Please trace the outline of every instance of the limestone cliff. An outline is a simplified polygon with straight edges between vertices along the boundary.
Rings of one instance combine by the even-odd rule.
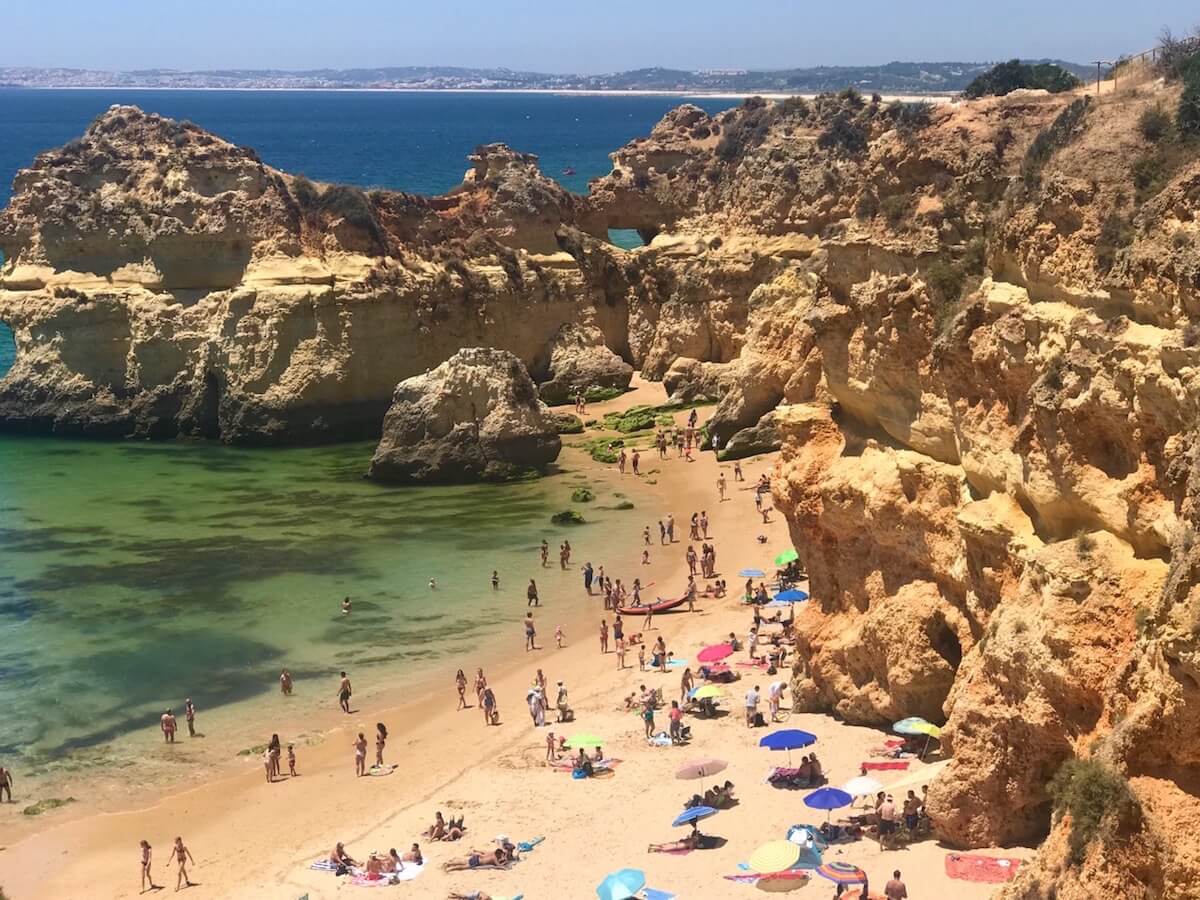
[[[1191,144],[1164,153],[1136,124],[1146,109],[1175,102],[1174,87],[1149,84],[1096,102],[1081,95],[1026,95],[941,106],[885,105],[853,93],[772,103],[756,99],[714,117],[686,104],[613,156],[613,170],[575,198],[538,173],[535,159],[494,144],[478,148],[462,187],[436,199],[308,184],[198,130],[121,107],[100,118],[80,142],[42,156],[18,178],[12,204],[0,217],[0,317],[15,328],[18,363],[0,383],[0,421],[9,426],[115,434],[205,434],[236,441],[298,441],[377,432],[397,382],[435,367],[463,346],[508,349],[554,394],[562,372],[626,373],[614,356],[682,396],[718,399],[710,430],[728,447],[779,435],[785,441],[772,487],[809,570],[813,598],[800,615],[805,663],[795,685],[798,704],[874,725],[917,714],[945,723],[944,745],[954,759],[929,794],[937,834],[958,847],[1049,837],[1040,859],[1007,888],[1009,896],[1184,896],[1200,878],[1200,859],[1183,836],[1200,815],[1193,734],[1200,720],[1195,533],[1200,264],[1200,163]],[[1071,758],[1096,759],[1122,779],[1142,816],[1122,817],[1081,852],[1070,847],[1071,813],[1052,818],[1048,781]],[[629,253],[604,242],[606,228],[636,228],[649,244]],[[573,358],[589,345],[604,350],[594,361]]]

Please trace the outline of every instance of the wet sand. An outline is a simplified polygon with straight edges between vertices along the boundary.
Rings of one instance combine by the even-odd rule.
[[[519,625],[499,643],[446,668],[439,692],[413,699],[413,686],[391,685],[371,696],[357,695],[353,717],[322,714],[308,729],[325,734],[320,744],[299,749],[299,777],[267,785],[257,756],[185,790],[174,790],[144,807],[61,819],[0,851],[0,883],[12,899],[138,896],[137,844],[144,837],[154,846],[156,882],[175,887],[167,853],[175,835],[182,835],[196,858],[189,897],[356,897],[349,880],[307,868],[341,840],[355,857],[421,842],[429,863],[416,881],[386,888],[386,896],[441,897],[451,890],[537,898],[588,897],[606,873],[626,866],[645,869],[650,886],[695,899],[746,896],[753,888],[723,880],[763,842],[783,838],[790,825],[822,818],[800,802],[805,792],[777,791],[763,780],[782,757],[757,747],[764,730],[744,727],[740,699],[753,683],[764,689],[772,679],[751,669],[725,691],[728,716],[710,721],[687,718],[694,739],[688,747],[648,747],[637,714],[623,711],[621,699],[642,684],[662,688],[667,699],[678,696],[680,671],[639,673],[635,652],[626,657],[632,668],[617,672],[615,653],[599,653],[598,624],[607,615],[598,596],[587,618],[565,620],[546,590],[538,614],[540,651],[526,654]],[[687,522],[693,511],[708,510],[720,574],[730,582],[731,597],[700,600],[696,612],[656,615],[650,641],[661,633],[676,656],[694,662],[698,649],[734,631],[744,638],[752,617],[740,603],[740,567],[770,569],[773,556],[790,546],[786,525],[777,514],[766,526],[754,509],[752,485],[775,462],[771,456],[742,462],[747,481],[735,485],[728,463],[729,501],[717,502],[717,464],[709,452],[690,464],[673,457],[661,464],[652,452],[643,455],[647,479],[626,475],[628,497],[638,506],[630,532],[606,536],[607,548],[576,546],[573,563],[641,555],[641,526],[673,512],[678,541],[668,552],[654,535],[651,566],[605,567],[610,576],[656,582],[647,595],[679,593],[686,581]],[[567,684],[577,719],[564,733],[589,732],[602,736],[607,754],[623,760],[612,777],[579,781],[544,766],[546,728],[534,729],[523,698],[537,668]],[[861,865],[878,894],[894,868],[901,868],[911,897],[987,898],[994,886],[949,880],[944,874],[945,849],[931,841],[885,852],[870,840],[831,849],[825,856]],[[648,843],[675,840],[686,832],[670,827],[685,799],[706,783],[676,780],[673,773],[686,761],[713,755],[730,763],[715,781],[735,781],[739,804],[704,823],[704,833],[726,838],[724,847],[679,856],[646,853]],[[833,786],[850,779],[884,734],[800,713],[786,723],[817,734],[817,750]],[[499,833],[519,842],[543,835],[547,839],[510,871],[441,872],[440,862],[488,846]],[[499,703],[502,725],[486,728],[478,708],[455,712],[454,669],[460,666],[471,676],[484,661]],[[376,720],[389,724],[388,760],[399,767],[388,777],[354,778],[352,741],[359,730],[372,739]],[[466,817],[467,837],[455,844],[428,843],[419,836],[438,810]],[[613,402],[609,407],[659,401],[662,389],[650,385]],[[574,472],[600,467],[572,449],[562,459]],[[832,892],[832,884],[821,879],[801,889],[811,897]],[[552,630],[566,624],[568,647],[555,650]],[[529,573],[543,583],[535,557]],[[627,621],[627,633],[640,630],[641,621]],[[885,786],[903,773],[883,773]],[[584,592],[576,571],[571,588]]]

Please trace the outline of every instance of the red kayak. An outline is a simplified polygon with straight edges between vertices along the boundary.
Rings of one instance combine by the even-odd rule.
[[[649,605],[617,607],[615,611],[622,616],[628,616],[645,615],[648,611],[656,614],[677,608],[687,602],[687,595],[685,594],[678,599],[664,600]]]

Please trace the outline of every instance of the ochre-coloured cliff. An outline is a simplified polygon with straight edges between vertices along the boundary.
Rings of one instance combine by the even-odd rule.
[[[541,383],[567,325],[604,350],[593,366],[623,373],[613,354],[681,396],[718,399],[710,429],[726,447],[766,417],[785,442],[772,487],[809,571],[813,599],[799,616],[803,661],[794,683],[797,705],[874,725],[917,714],[942,723],[950,764],[929,791],[937,835],[958,847],[1047,839],[1038,859],[1004,889],[1008,897],[1190,897],[1200,877],[1193,823],[1200,819],[1200,589],[1200,474],[1196,457],[1200,292],[1200,163],[1193,148],[1161,155],[1137,124],[1145,109],[1176,102],[1175,87],[1149,84],[1101,100],[1032,94],[941,106],[885,105],[850,94],[775,103],[753,100],[715,117],[685,105],[613,156],[613,170],[575,198],[538,173],[535,159],[496,145],[480,148],[461,188],[436,199],[308,185],[195,128],[118,107],[99,119],[80,142],[43,155],[18,177],[11,206],[0,217],[0,316],[17,334],[17,365],[0,383],[0,423],[7,427],[103,434],[206,435],[233,441],[284,442],[376,434],[397,382],[430,369],[464,346],[491,346],[512,351]],[[1108,811],[1094,839],[1072,848],[1072,812],[1055,811],[1047,785],[1066,760],[1095,760],[1127,787],[1136,815]],[[606,228],[637,228],[649,245],[627,253],[605,242]]]

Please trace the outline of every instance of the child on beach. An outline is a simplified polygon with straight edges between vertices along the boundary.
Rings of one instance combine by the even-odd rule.
[[[645,644],[639,644],[638,655],[639,667],[639,671],[645,672]]]
[[[289,774],[292,778],[297,776],[296,765],[296,756],[294,748],[294,744],[290,743],[287,746],[287,756],[289,768]]]
[[[642,555],[642,565],[650,565],[650,555],[649,550],[643,550]]]
[[[563,625],[560,624],[556,626],[554,635],[557,647],[559,649],[563,649],[564,633]]]

